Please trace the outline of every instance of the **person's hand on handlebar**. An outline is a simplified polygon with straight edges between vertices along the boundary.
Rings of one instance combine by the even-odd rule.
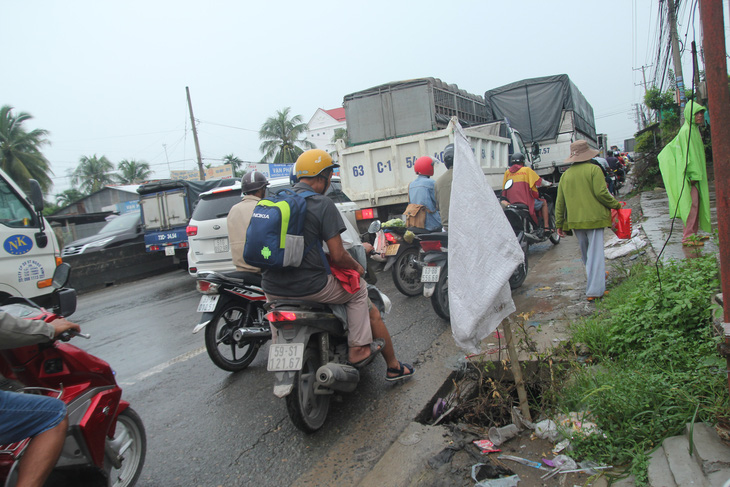
[[[71,322],[65,318],[58,318],[50,323],[54,328],[54,338],[58,338],[62,333],[70,329],[80,333],[81,329],[79,325],[75,323]]]

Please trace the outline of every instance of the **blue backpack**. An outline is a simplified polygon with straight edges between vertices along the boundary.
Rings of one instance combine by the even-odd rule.
[[[264,269],[281,269],[287,267],[298,267],[301,263],[303,258],[318,241],[313,242],[311,246],[305,249],[303,231],[307,205],[306,198],[318,194],[311,191],[305,191],[298,193],[290,189],[284,189],[274,196],[262,199],[255,206],[246,234],[246,242],[244,248],[243,257],[247,264]]]

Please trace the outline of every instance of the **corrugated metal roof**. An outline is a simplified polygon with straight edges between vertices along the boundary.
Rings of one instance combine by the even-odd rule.
[[[345,115],[345,111],[344,107],[339,107],[341,108],[337,108],[328,110],[322,110],[326,113],[338,121],[345,121],[346,117]]]

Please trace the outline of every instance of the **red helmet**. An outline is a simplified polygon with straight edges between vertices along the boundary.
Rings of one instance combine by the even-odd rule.
[[[434,162],[432,158],[428,156],[422,156],[415,161],[414,167],[416,174],[428,176],[433,176],[434,172],[433,165],[434,167]]]

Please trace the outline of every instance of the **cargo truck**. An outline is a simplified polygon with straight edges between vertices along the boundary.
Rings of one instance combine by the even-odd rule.
[[[176,264],[181,264],[187,261],[188,243],[186,227],[199,196],[203,192],[219,187],[233,185],[236,179],[217,179],[206,181],[162,180],[143,184],[136,190],[140,195],[139,203],[144,229],[144,239],[147,252],[164,252],[166,256],[172,256]]]
[[[348,147],[340,140],[336,141],[343,189],[346,195],[361,208],[357,213],[358,227],[361,232],[365,230],[372,219],[387,220],[401,216],[408,203],[408,186],[416,177],[413,167],[416,159],[427,154],[436,160],[433,179],[437,178],[446,171],[443,161],[443,151],[446,145],[453,142],[454,127],[457,120],[455,116],[444,129]],[[503,120],[491,123],[473,126],[464,129],[488,182],[495,191],[500,191],[504,173],[509,166],[509,155],[515,152],[527,153],[519,133]],[[526,154],[528,162],[530,156]]]
[[[52,277],[57,266],[61,263],[60,248],[55,234],[42,214],[44,203],[42,192],[39,183],[33,179],[29,181],[31,198],[27,197],[16,183],[4,172],[0,169],[0,240],[2,244],[0,251],[0,300],[10,296],[24,297],[34,300],[43,306],[50,306],[52,294]]]
[[[583,139],[593,148],[598,149],[599,145],[597,138],[593,108],[573,82],[565,74],[523,80],[487,91],[484,97],[489,120],[508,120],[511,127],[520,132],[533,157],[533,168],[539,175],[552,182],[557,182],[561,174],[570,166],[563,161],[570,156],[570,143]]]

